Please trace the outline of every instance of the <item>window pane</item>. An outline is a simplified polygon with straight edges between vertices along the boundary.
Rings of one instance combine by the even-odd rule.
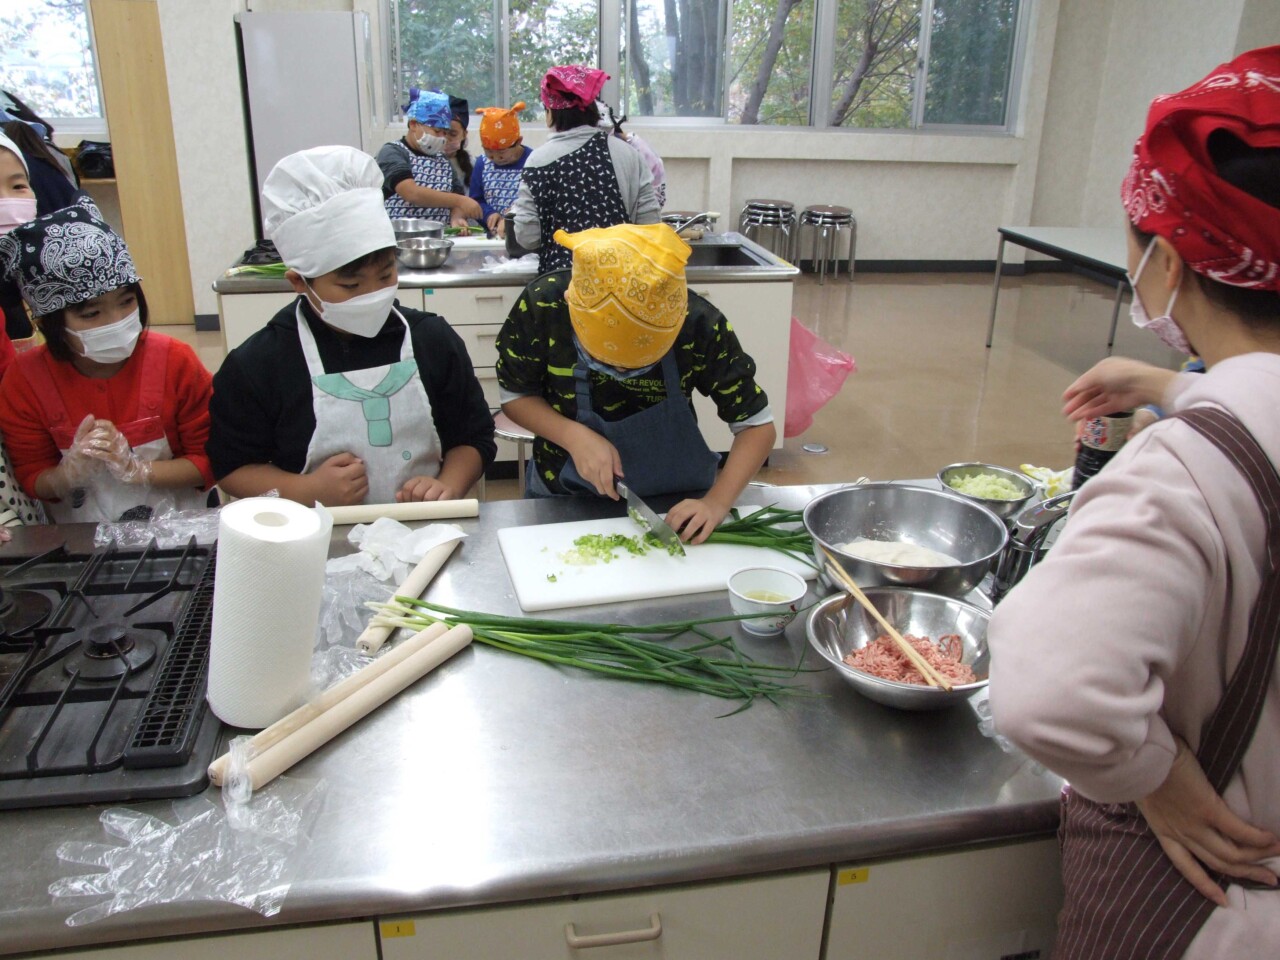
[[[623,6],[629,22],[622,25],[623,82],[625,111],[629,116],[721,117],[723,80],[721,71],[726,0],[631,0]]]
[[[398,0],[401,75],[398,95],[400,104],[407,103],[408,88],[437,89],[468,100],[472,108],[496,104],[495,35],[492,0]]]
[[[754,124],[808,125],[815,0],[736,0],[733,4],[728,117],[731,122]]]
[[[544,112],[539,96],[541,80],[549,66],[574,63],[597,66],[599,46],[599,19],[597,0],[509,0],[510,41],[509,86],[512,102],[524,100],[528,106],[521,119],[540,117]]]
[[[18,97],[37,113],[52,120],[60,118],[98,118],[102,116],[87,17],[83,3],[75,0],[4,0],[4,13],[0,14],[0,86]]]
[[[911,125],[913,88],[919,51],[921,0],[841,0],[838,7],[834,55],[834,75],[829,123],[834,126],[885,128],[905,128]]]
[[[1004,125],[1019,0],[935,0],[932,19],[924,119],[926,123]]]

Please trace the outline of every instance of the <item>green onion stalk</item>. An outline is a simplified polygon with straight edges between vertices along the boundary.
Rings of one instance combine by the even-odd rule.
[[[731,519],[718,526],[707,539],[706,543],[725,543],[761,547],[778,551],[807,564],[815,569],[819,568],[813,553],[812,539],[803,526],[803,512],[799,510],[787,510],[771,505],[745,515],[736,508],[731,509]]]
[[[726,716],[736,714],[763,698],[776,704],[785,696],[812,695],[807,689],[785,682],[803,671],[799,661],[793,667],[761,663],[741,652],[731,637],[717,637],[706,628],[713,624],[745,619],[741,614],[648,625],[628,625],[515,617],[461,610],[415,598],[398,596],[388,603],[368,603],[377,613],[373,624],[420,630],[438,622],[451,626],[465,623],[472,631],[475,642],[556,665],[587,670],[624,680],[659,683],[744,703]],[[697,640],[681,647],[670,642],[688,634]]]

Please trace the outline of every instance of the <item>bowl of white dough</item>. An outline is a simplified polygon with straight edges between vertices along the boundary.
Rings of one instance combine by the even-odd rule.
[[[974,589],[995,564],[1008,541],[1008,532],[1003,520],[992,511],[970,499],[948,491],[894,483],[881,482],[837,489],[814,498],[804,509],[803,522],[814,543],[815,554],[821,562],[824,548],[859,587],[906,586],[959,598]]]

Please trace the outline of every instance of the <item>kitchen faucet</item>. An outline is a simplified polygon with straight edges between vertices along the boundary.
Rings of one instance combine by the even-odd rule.
[[[709,211],[697,214],[677,224],[672,224],[674,230],[678,233],[701,222],[708,228],[711,228],[713,219],[719,218],[719,212]]]

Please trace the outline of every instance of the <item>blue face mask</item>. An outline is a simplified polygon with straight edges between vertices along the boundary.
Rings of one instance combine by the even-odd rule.
[[[634,378],[650,370],[652,366],[635,369],[619,368],[602,362],[591,356],[583,347],[575,334],[574,342],[579,361],[590,369],[617,380],[626,380]]]

